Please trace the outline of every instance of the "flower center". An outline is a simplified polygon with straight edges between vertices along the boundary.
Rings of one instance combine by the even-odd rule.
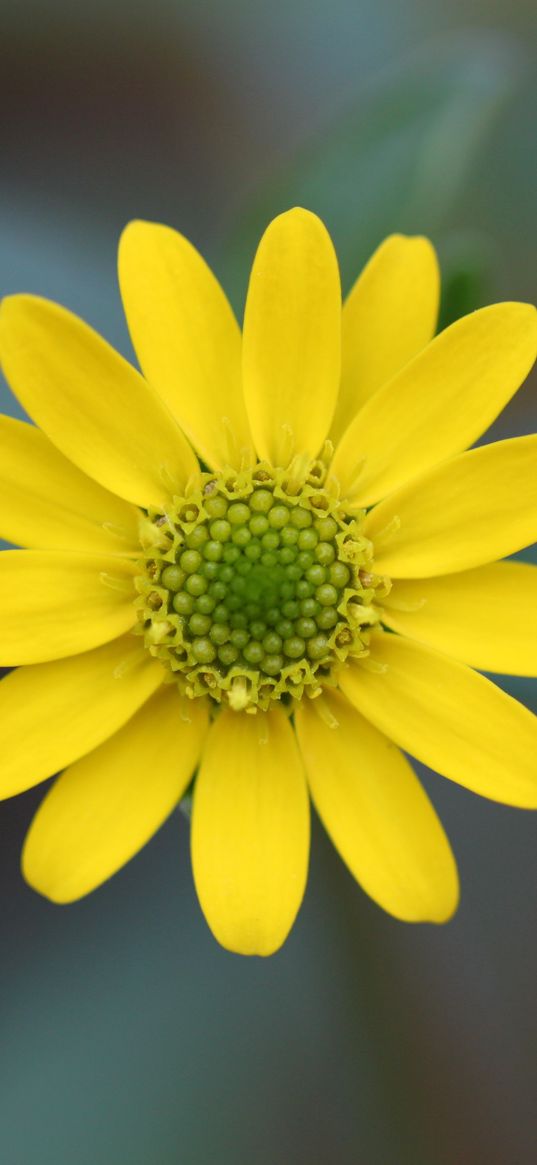
[[[191,697],[209,695],[238,709],[268,708],[272,700],[314,694],[347,656],[367,653],[368,627],[378,619],[373,604],[376,592],[386,593],[385,581],[372,573],[372,546],[361,532],[361,517],[346,515],[338,499],[323,487],[324,468],[316,461],[300,483],[288,473],[260,463],[253,470],[215,474],[202,473],[187,497],[176,497],[168,511],[150,511],[141,539],[147,554],[144,572],[137,581],[140,631],[150,652],[166,664],[184,692]]]

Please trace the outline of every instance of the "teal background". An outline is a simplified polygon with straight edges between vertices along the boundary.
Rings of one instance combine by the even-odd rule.
[[[360,891],[316,826],[308,891],[300,918],[284,950],[269,961],[240,960],[215,946],[196,905],[189,865],[187,821],[177,813],[141,855],[92,897],[68,908],[55,908],[24,886],[17,866],[20,846],[41,788],[0,806],[0,895],[3,917],[0,969],[0,1161],[14,1165],[327,1165],[532,1165],[537,1156],[535,1113],[535,817],[479,799],[433,774],[421,774],[445,824],[460,865],[463,893],[459,914],[448,927],[407,927],[382,914]],[[534,5],[523,0],[427,0],[209,2],[95,3],[90,6],[4,0],[0,13],[4,58],[0,79],[3,113],[0,219],[0,283],[3,292],[30,291],[56,298],[88,320],[129,356],[130,350],[116,285],[115,254],[119,230],[131,216],[170,222],[194,240],[218,271],[240,311],[256,239],[271,215],[299,201],[322,214],[335,236],[346,287],[381,237],[395,229],[429,233],[439,248],[445,275],[444,322],[496,298],[534,298],[536,195]],[[535,378],[524,387],[486,439],[537,429]],[[504,685],[536,710],[536,685],[513,679]],[[2,409],[22,415],[3,388]]]

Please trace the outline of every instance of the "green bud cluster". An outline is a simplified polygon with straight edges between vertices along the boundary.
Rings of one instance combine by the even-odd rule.
[[[374,619],[371,602],[378,579],[371,574],[371,546],[359,532],[359,521],[341,514],[339,504],[320,487],[309,486],[289,495],[272,472],[238,482],[203,474],[200,491],[188,498],[175,499],[174,512],[151,515],[157,534],[150,539],[152,553],[140,582],[140,629],[151,652],[168,664],[188,696],[210,695],[237,708],[252,706],[269,707],[270,700],[302,695],[305,687],[316,689],[334,665],[351,653],[364,654],[368,627]]]

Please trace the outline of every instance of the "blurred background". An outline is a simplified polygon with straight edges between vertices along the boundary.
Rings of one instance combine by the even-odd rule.
[[[187,820],[177,813],[143,852],[110,883],[76,906],[55,908],[24,886],[18,868],[20,845],[42,788],[0,806],[0,896],[2,903],[0,1114],[0,1160],[7,1165],[354,1165],[531,1165],[537,1158],[535,1111],[537,939],[535,933],[535,817],[483,801],[430,773],[422,776],[447,829],[460,865],[463,893],[458,917],[446,927],[407,927],[382,914],[359,890],[316,826],[308,891],[302,912],[285,949],[271,960],[241,960],[216,947],[195,902],[189,863]],[[532,0],[277,0],[152,0],[151,4],[96,0],[91,4],[2,0],[0,282],[2,292],[29,291],[55,298],[86,318],[127,355],[131,355],[116,284],[115,255],[118,233],[131,216],[165,221],[189,235],[216,268],[240,313],[255,241],[271,215],[299,202],[322,214],[337,243],[346,288],[381,237],[394,230],[429,233],[439,248],[445,277],[443,322],[496,298],[535,298],[537,161],[535,146],[535,6]],[[494,430],[495,438],[537,429],[536,381],[524,387]],[[501,682],[536,710],[536,689],[526,681]],[[4,388],[1,409],[21,415]]]

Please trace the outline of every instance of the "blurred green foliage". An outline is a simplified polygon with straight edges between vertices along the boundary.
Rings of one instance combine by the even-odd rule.
[[[429,49],[395,72],[386,72],[362,89],[353,106],[316,141],[292,159],[282,172],[269,179],[242,207],[238,223],[224,249],[221,262],[225,284],[239,310],[242,306],[248,270],[259,238],[271,218],[293,205],[302,205],[322,216],[332,236],[340,262],[344,293],[348,290],[372,251],[385,236],[393,232],[428,234],[450,251],[445,235],[457,200],[502,107],[513,91],[518,61],[512,46],[489,35],[454,40]],[[478,305],[483,289],[484,270],[478,249],[472,241],[467,255],[459,245],[456,267],[451,259],[443,315],[444,324]]]

